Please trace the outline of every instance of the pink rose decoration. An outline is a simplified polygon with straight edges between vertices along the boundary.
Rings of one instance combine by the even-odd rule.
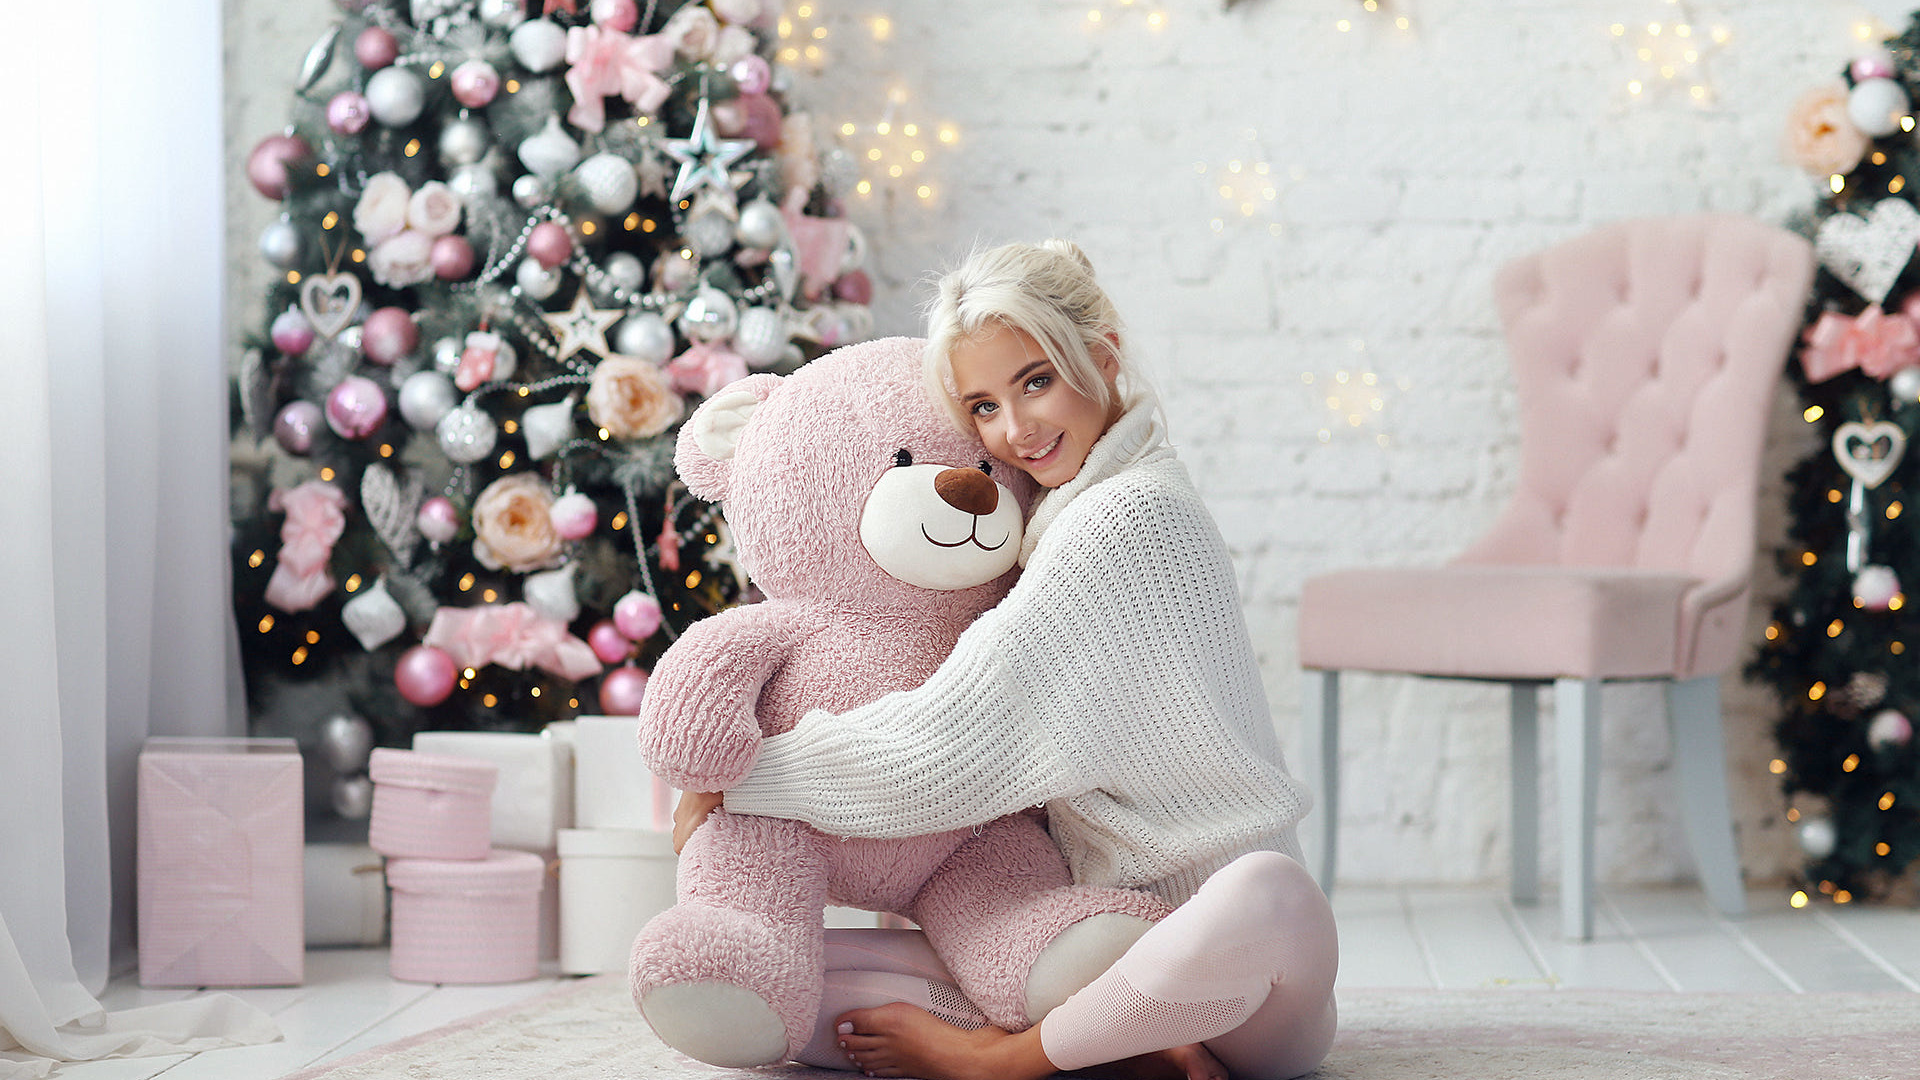
[[[476,559],[490,569],[505,569],[520,573],[547,568],[557,563],[563,543],[551,520],[553,499],[546,483],[533,474],[522,472],[503,477],[484,488],[473,504],[471,519],[476,534],[473,549]]]
[[[1883,380],[1902,368],[1920,365],[1920,328],[1908,315],[1884,312],[1878,305],[1869,307],[1856,318],[1828,311],[1803,334],[1802,366],[1810,382],[1818,383],[1855,368],[1874,378]]]
[[[448,235],[458,227],[463,207],[462,199],[445,184],[439,181],[429,181],[411,196],[407,210],[407,224],[411,228],[434,238]]]
[[[1831,84],[1811,89],[1796,102],[1789,114],[1786,133],[1786,153],[1793,163],[1819,177],[1850,173],[1859,164],[1871,141],[1848,117],[1848,91],[1843,85]]]
[[[354,226],[370,245],[376,245],[406,229],[411,192],[406,182],[393,172],[382,172],[370,177],[354,209]]]
[[[424,282],[434,277],[432,250],[435,238],[419,230],[406,229],[374,246],[368,255],[367,264],[370,272],[377,282],[395,288],[406,287]]]
[[[334,583],[327,569],[333,546],[344,532],[347,498],[334,485],[312,479],[290,490],[276,490],[269,496],[269,508],[286,514],[280,533],[282,544],[275,570],[264,593],[266,601],[288,613],[310,610],[332,590]]]
[[[601,361],[593,371],[586,401],[591,421],[617,438],[634,439],[660,434],[681,418],[684,412],[684,401],[669,382],[668,376],[652,363],[642,359],[616,355]]]
[[[682,393],[709,397],[726,386],[747,376],[748,368],[743,357],[720,343],[697,343],[666,363],[666,371],[671,377],[674,388]]]
[[[493,663],[519,671],[535,666],[562,677],[579,680],[601,673],[602,667],[588,643],[570,634],[564,624],[542,615],[524,602],[499,605],[484,605],[471,608],[439,608],[423,638],[423,644],[444,650],[460,667],[479,668]]]

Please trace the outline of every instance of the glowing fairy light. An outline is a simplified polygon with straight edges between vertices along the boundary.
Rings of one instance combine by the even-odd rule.
[[[882,187],[891,186],[906,189],[920,204],[930,204],[936,197],[937,187],[926,174],[940,154],[955,147],[961,139],[957,128],[949,123],[918,120],[907,114],[909,97],[905,88],[895,87],[888,92],[880,117],[872,123],[842,122],[837,129],[851,157],[862,166],[862,175],[854,189],[859,196],[869,197]]]
[[[1694,18],[1684,0],[1665,0],[1669,17],[1640,23],[1614,22],[1608,29],[1618,48],[1629,57],[1635,71],[1624,83],[1629,100],[1642,101],[1666,94],[1679,95],[1695,106],[1711,105],[1714,96],[1708,69],[1708,59],[1731,40],[1731,30],[1723,25],[1705,25]]]

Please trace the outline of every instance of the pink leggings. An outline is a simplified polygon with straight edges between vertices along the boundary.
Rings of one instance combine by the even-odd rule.
[[[1282,854],[1255,851],[1218,870],[1191,899],[1141,936],[1113,966],[1046,1016],[1040,1023],[1042,1049],[1063,1072],[1192,1043],[1203,1042],[1237,1080],[1289,1080],[1315,1069],[1332,1043],[1336,1022],[1333,988],[1338,962],[1337,936],[1329,904],[1304,868]],[[850,1070],[853,1066],[836,1045],[835,1018],[848,1010],[905,1000],[962,1027],[979,1027],[987,1022],[959,991],[921,934],[910,930],[829,930],[826,950],[827,984],[814,1039],[797,1060],[821,1067]]]

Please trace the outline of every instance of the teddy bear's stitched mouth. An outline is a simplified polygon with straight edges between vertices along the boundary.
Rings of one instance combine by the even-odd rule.
[[[978,518],[976,517],[974,525],[968,538],[954,542],[943,542],[932,537],[923,523],[922,528],[923,537],[930,543],[943,548],[956,548],[970,543],[986,551],[997,551],[1005,545],[1009,537],[1005,536],[997,543],[990,546],[981,542],[977,535],[977,528]]]

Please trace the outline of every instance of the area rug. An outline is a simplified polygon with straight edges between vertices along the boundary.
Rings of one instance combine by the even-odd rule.
[[[1920,1075],[1920,994],[1673,994],[1515,989],[1458,991],[1362,990],[1340,992],[1341,1032],[1315,1080],[1913,1080]],[[283,1080],[813,1080],[843,1080],[852,1075],[794,1066],[731,1071],[694,1062],[662,1046],[637,1015],[620,976],[599,976],[480,1017],[291,1075]]]

